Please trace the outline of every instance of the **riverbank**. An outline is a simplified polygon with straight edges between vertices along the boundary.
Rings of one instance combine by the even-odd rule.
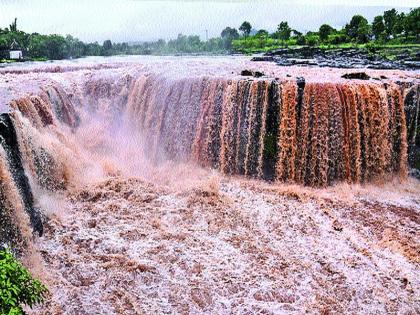
[[[15,59],[6,59],[2,58],[4,59],[0,59],[0,66],[1,66],[5,64],[13,64],[25,62],[43,61],[52,61],[46,58],[33,58]]]
[[[372,46],[366,45],[353,45],[347,44],[345,45],[312,47],[304,46],[295,46],[284,48],[279,48],[267,50],[263,49],[253,49],[249,51],[242,51],[227,53],[217,53],[205,52],[201,53],[173,54],[161,54],[153,55],[162,57],[173,56],[181,57],[184,56],[210,56],[214,57],[219,56],[250,55],[253,61],[272,61],[281,66],[291,66],[295,65],[304,66],[313,66],[343,68],[360,68],[381,69],[420,70],[420,44],[398,45]],[[0,59],[0,67],[6,65],[24,62],[43,61],[53,61],[46,58],[27,58],[22,60]],[[116,55],[113,57],[122,56],[129,56],[127,55]]]
[[[414,46],[370,47],[335,47],[331,48],[319,47],[301,47],[281,48],[269,51],[259,56],[254,57],[252,61],[272,61],[282,66],[291,66],[295,65],[304,66],[312,66],[342,68],[356,68],[389,69],[414,70],[420,69],[420,46]]]

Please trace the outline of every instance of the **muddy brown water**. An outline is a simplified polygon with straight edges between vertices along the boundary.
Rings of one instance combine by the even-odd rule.
[[[262,62],[255,64],[242,57],[208,57],[180,58],[130,57],[124,58],[94,59],[6,68],[0,71],[0,93],[3,109],[12,117],[22,164],[34,197],[33,207],[44,221],[44,235],[33,238],[21,190],[14,181],[7,153],[3,148],[0,154],[2,204],[9,224],[16,227],[12,240],[27,250],[23,261],[48,284],[51,293],[46,304],[31,311],[36,314],[113,314],[200,313],[215,314],[388,313],[410,314],[419,312],[419,237],[420,183],[407,177],[407,131],[403,101],[409,90],[418,86],[418,72],[400,71],[367,71],[372,80],[345,80],[342,75],[354,70],[281,67]],[[243,69],[262,72],[263,77],[240,76]]]

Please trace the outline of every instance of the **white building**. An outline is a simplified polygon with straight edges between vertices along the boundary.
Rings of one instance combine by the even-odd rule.
[[[10,59],[18,60],[23,58],[23,56],[22,51],[19,46],[15,40],[14,39],[11,45],[9,53],[10,53]]]
[[[20,50],[10,50],[10,59],[22,59],[23,55],[22,57],[22,51]]]

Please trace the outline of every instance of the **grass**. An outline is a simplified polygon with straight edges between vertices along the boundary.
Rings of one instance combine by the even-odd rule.
[[[361,44],[353,42],[348,42],[339,44],[325,43],[320,43],[317,41],[312,45],[306,46],[325,50],[338,49],[366,49],[372,52],[383,50],[392,57],[398,54],[402,49],[407,49],[411,52],[418,52],[420,49],[420,43],[405,42],[405,39],[398,38],[396,39],[392,39],[386,42],[380,41],[372,41],[367,43]],[[238,39],[232,42],[232,46],[234,50],[245,54],[262,53],[281,48],[285,48],[294,49],[304,47],[304,46],[298,44],[297,40],[294,38],[284,41],[277,39],[266,37],[257,37],[253,36],[251,37]],[[396,50],[396,53],[392,51],[391,50]],[[413,38],[409,40],[415,41]],[[390,52],[386,51],[390,49]]]
[[[32,58],[16,60],[17,59],[5,59],[7,58],[0,59],[0,64],[3,63],[9,64],[14,63],[26,61],[47,61],[50,59],[42,57],[37,57],[39,58]]]
[[[17,60],[9,59],[0,59],[0,63],[12,63],[17,62]]]

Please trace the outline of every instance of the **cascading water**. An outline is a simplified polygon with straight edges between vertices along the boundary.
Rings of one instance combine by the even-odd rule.
[[[32,194],[28,179],[41,188],[49,190],[65,189],[74,174],[75,162],[70,160],[81,153],[76,140],[68,136],[80,132],[77,126],[93,122],[120,133],[131,133],[137,135],[138,152],[156,163],[166,160],[192,161],[202,166],[216,168],[227,174],[237,174],[251,177],[316,186],[325,186],[341,181],[356,183],[384,180],[396,175],[404,179],[407,175],[407,142],[414,154],[419,106],[418,100],[419,84],[408,81],[398,84],[390,79],[383,82],[337,79],[335,83],[315,78],[311,73],[305,83],[305,78],[254,78],[228,75],[224,77],[204,73],[187,76],[173,75],[160,71],[133,68],[136,70],[114,74],[109,77],[92,76],[86,80],[72,81],[72,87],[65,87],[53,80],[31,95],[12,98],[10,102],[10,114],[2,114],[2,146],[5,151],[3,165],[8,165],[6,172],[10,173],[33,227],[41,234],[42,226],[38,212],[34,207]],[[113,142],[100,150],[114,151]],[[54,73],[67,72],[65,68],[54,68]],[[69,73],[83,69],[74,66],[68,69]],[[15,71],[18,75],[28,71]],[[44,69],[45,75],[51,71]]]
[[[269,64],[258,65],[266,75],[258,78],[239,75],[242,68],[256,66],[243,60],[209,60],[207,66],[198,59],[182,60],[180,66],[170,59],[162,61],[123,62],[101,66],[65,66],[27,71],[9,70],[0,75],[12,81],[4,83],[0,94],[9,105],[0,116],[0,227],[1,241],[24,247],[31,239],[28,223],[40,236],[43,231],[42,204],[43,196],[68,194],[80,202],[102,200],[106,194],[114,194],[114,188],[107,188],[96,196],[87,191],[80,193],[80,187],[96,184],[101,179],[138,176],[157,181],[160,164],[173,163],[161,172],[172,173],[178,164],[187,163],[193,167],[215,168],[225,174],[314,187],[327,186],[342,182],[355,184],[372,182],[382,184],[396,178],[407,179],[409,161],[414,164],[419,116],[419,81],[412,73],[372,71],[372,78],[385,74],[391,79],[362,81],[341,79],[342,70],[317,75],[316,70],[297,68],[278,68]],[[32,86],[28,91],[16,89],[18,84]],[[220,200],[211,201],[212,207],[219,207]],[[206,197],[213,196],[212,190],[203,192]],[[125,183],[116,184],[119,193]],[[126,195],[129,201],[133,192],[127,191]]]
[[[183,79],[173,82],[152,76],[138,79],[128,99],[127,112],[134,124],[149,139],[148,148],[156,157],[156,150],[163,150],[168,158],[181,160],[192,159],[203,165],[218,168],[226,173],[247,175],[259,178],[272,178],[282,181],[288,181],[317,186],[327,185],[336,181],[363,182],[375,179],[383,179],[386,174],[397,174],[405,178],[407,171],[407,143],[403,96],[404,90],[395,84],[370,83],[323,83],[311,82],[299,90],[298,85],[292,81],[281,82],[267,79]]]

